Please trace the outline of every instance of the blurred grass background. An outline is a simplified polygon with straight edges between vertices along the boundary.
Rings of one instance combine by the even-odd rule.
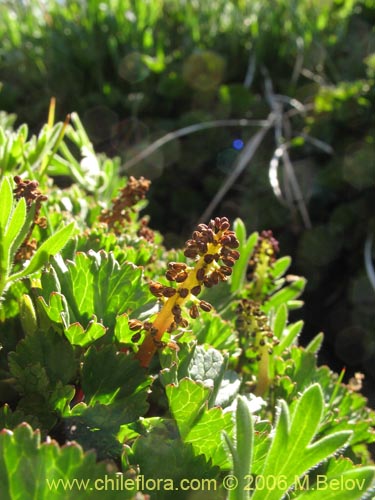
[[[375,152],[374,148],[375,8],[374,0],[81,0],[2,0],[0,4],[0,109],[17,115],[16,126],[24,122],[36,133],[45,121],[50,97],[55,95],[60,119],[73,110],[79,113],[97,150],[121,157],[124,174],[143,175],[153,180],[148,209],[153,227],[162,230],[167,246],[181,244],[214,198],[226,181],[229,189],[217,200],[214,214],[243,218],[249,230],[271,229],[280,241],[282,253],[289,253],[295,261],[292,271],[308,277],[304,311],[306,343],[317,331],[325,330],[326,338],[322,360],[338,370],[347,365],[349,375],[360,369],[367,374],[367,395],[375,399],[375,296],[373,268],[375,229]],[[253,155],[247,161],[245,153],[259,127],[251,125],[251,120],[275,119]],[[138,161],[133,159],[156,141],[165,144]],[[163,136],[189,126],[194,133],[171,134],[165,142]],[[231,180],[231,176],[241,160],[244,168]]]

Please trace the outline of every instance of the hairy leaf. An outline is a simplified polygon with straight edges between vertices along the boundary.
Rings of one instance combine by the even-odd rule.
[[[42,243],[33,256],[26,268],[12,276],[13,280],[22,278],[35,272],[42,268],[48,261],[50,256],[56,255],[66,244],[72,235],[74,230],[74,222],[73,222],[59,230]]]
[[[299,400],[291,417],[288,407],[283,401],[271,445],[266,458],[262,472],[262,476],[282,476],[285,480],[285,484],[276,483],[275,487],[267,491],[258,488],[254,493],[253,500],[279,500],[298,477],[330,456],[345,445],[351,435],[350,431],[335,432],[317,441],[313,440],[318,430],[323,414],[323,395],[320,386],[316,384],[306,389]]]

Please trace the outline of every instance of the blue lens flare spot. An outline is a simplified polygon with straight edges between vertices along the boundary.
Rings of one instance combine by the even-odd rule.
[[[237,150],[241,150],[244,146],[244,142],[240,139],[235,139],[232,144],[233,148]]]

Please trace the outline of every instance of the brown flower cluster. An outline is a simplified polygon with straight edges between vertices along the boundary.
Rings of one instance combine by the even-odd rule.
[[[232,268],[239,257],[239,252],[234,248],[238,248],[239,243],[234,232],[229,230],[230,224],[226,217],[217,218],[211,220],[208,225],[204,224],[199,224],[196,231],[193,232],[192,238],[186,242],[185,256],[194,259],[200,257],[202,261],[200,266],[196,268],[196,276],[199,286],[203,285],[208,288],[212,287],[222,281],[226,281],[227,277],[232,274]],[[221,265],[215,264],[221,261]],[[211,268],[214,263],[214,269]],[[210,272],[206,272],[209,268]]]
[[[121,232],[125,224],[131,221],[130,215],[136,203],[145,198],[150,186],[151,181],[141,176],[138,180],[132,176],[130,176],[126,185],[120,190],[120,194],[112,200],[113,204],[112,208],[107,210],[103,210],[99,218],[100,222],[105,223],[118,234]]]
[[[35,206],[34,223],[38,225],[42,228],[45,228],[47,223],[45,217],[39,217],[42,202],[46,201],[48,198],[47,196],[42,194],[38,188],[39,185],[37,181],[28,179],[22,180],[21,176],[15,176],[14,179],[16,186],[13,191],[16,199],[17,200],[24,198],[26,202],[27,209],[29,210],[33,205]]]
[[[156,282],[150,282],[150,290],[152,294],[161,299],[168,298],[178,295],[183,301],[189,297],[194,302],[188,310],[190,318],[196,319],[199,315],[199,309],[208,312],[213,307],[206,301],[195,299],[200,293],[203,287],[210,288],[222,281],[226,281],[232,272],[232,268],[239,256],[239,252],[235,249],[239,244],[234,232],[229,230],[230,225],[228,219],[218,217],[207,224],[199,224],[197,230],[193,232],[192,238],[187,241],[184,255],[199,262],[193,267],[189,266],[185,263],[175,262],[169,263],[166,273],[166,279],[179,285],[176,288],[172,286],[166,286]],[[182,317],[181,305],[177,304],[172,308],[173,320],[167,331],[172,331],[177,327],[188,327],[188,321]]]
[[[154,231],[148,227],[148,219],[144,216],[140,221],[140,227],[137,232],[137,235],[152,243],[154,242],[155,236]]]
[[[37,240],[34,238],[30,239],[28,239],[24,241],[20,247],[18,249],[15,255],[14,260],[16,262],[23,262],[28,260],[31,259],[37,248]]]
[[[34,217],[28,233],[22,244],[17,251],[14,258],[14,262],[22,262],[30,259],[35,252],[37,247],[37,242],[35,238],[30,239],[34,226],[37,225],[42,228],[47,228],[47,222],[46,218],[40,216],[41,204],[49,198],[47,196],[42,194],[38,188],[39,185],[37,181],[28,179],[22,180],[21,176],[15,176],[14,179],[16,186],[13,191],[15,199],[18,200],[24,198],[26,202],[26,207],[29,212],[34,206]]]
[[[175,262],[169,263],[166,273],[167,280],[176,285],[168,286],[154,281],[150,282],[150,292],[162,302],[163,306],[146,335],[145,340],[141,346],[137,356],[143,366],[147,367],[165,331],[172,333],[176,328],[186,328],[188,324],[188,317],[194,319],[198,317],[200,310],[208,312],[213,308],[208,302],[197,298],[203,288],[210,288],[222,281],[226,281],[232,272],[232,268],[239,256],[239,252],[234,249],[240,246],[234,232],[230,230],[230,223],[226,217],[218,217],[205,224],[199,224],[191,239],[187,241],[184,253],[186,257],[194,259],[194,265],[190,266],[185,263]],[[188,316],[184,317],[184,304],[189,302],[187,310]]]

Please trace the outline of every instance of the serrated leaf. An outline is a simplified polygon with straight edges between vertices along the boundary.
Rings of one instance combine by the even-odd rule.
[[[213,464],[224,468],[229,466],[227,455],[221,440],[221,434],[224,430],[230,435],[233,425],[230,413],[224,414],[221,408],[216,407],[208,410],[207,405],[208,399],[210,395],[210,390],[201,384],[186,378],[180,381],[179,386],[171,385],[166,386],[166,391],[171,412],[177,423],[181,437],[184,442],[192,444],[196,454],[204,454],[207,460],[211,459]]]
[[[272,428],[270,422],[261,421],[255,423],[254,427],[255,431],[254,436],[254,451],[252,464],[251,469],[251,473],[255,475],[260,475],[262,472],[267,454],[269,450],[270,444]]]
[[[53,266],[58,278],[61,292],[66,298],[69,308],[70,322],[79,322],[84,328],[95,315],[104,326],[113,329],[115,325],[117,314],[133,312],[151,301],[155,303],[147,286],[142,280],[142,269],[130,263],[119,264],[111,253],[90,251],[88,254],[77,252],[75,262],[68,261],[66,266],[62,260],[56,260]]]
[[[86,347],[87,346],[101,337],[106,334],[106,327],[102,324],[97,322],[96,316],[88,324],[85,329],[80,323],[74,323],[64,330],[65,335],[69,341],[73,345],[78,345],[82,347]]]
[[[222,432],[231,433],[233,425],[232,418],[230,413],[224,413],[220,407],[215,407],[203,412],[201,417],[192,428],[183,441],[192,445],[196,455],[204,455],[207,461],[211,460],[212,464],[216,465],[224,469],[228,467],[229,463],[227,454],[220,438]]]
[[[69,319],[68,314],[68,308],[65,297],[60,293],[56,292],[52,292],[49,299],[48,304],[41,295],[38,298],[37,305],[39,314],[39,318],[40,324],[43,329],[48,329],[49,326],[58,326],[58,331],[61,331],[63,325],[68,323],[64,323],[64,318]]]
[[[277,371],[280,375],[287,375],[287,377],[281,377],[280,384],[284,385],[284,389],[290,385],[290,392],[287,398],[289,402],[293,396],[295,397],[308,386],[317,381],[316,374],[316,356],[312,353],[308,352],[304,349],[300,347],[292,346],[289,350],[284,352],[284,359],[278,364]],[[282,393],[277,396],[286,397]]]
[[[308,444],[316,433],[323,415],[323,405],[324,407],[323,395],[320,387],[316,384],[305,391],[302,397],[298,401],[292,414],[292,420],[289,432],[293,437],[293,439],[298,440],[299,444],[302,448],[306,448]]]
[[[116,350],[115,346],[111,345],[96,349],[94,346],[90,347],[85,355],[82,371],[82,388],[85,395],[85,400],[90,406],[96,403],[109,404],[114,401],[118,401],[127,397],[134,393],[143,392],[146,399],[147,391],[152,379],[146,375],[144,370],[140,367],[139,362],[130,356]]]
[[[128,450],[127,462],[134,466],[139,467],[142,475],[155,481],[166,479],[173,482],[174,486],[169,488],[164,484],[164,489],[149,491],[152,500],[187,500],[192,499],[192,491],[175,490],[176,485],[180,485],[182,480],[194,480],[197,485],[199,480],[203,480],[201,484],[209,484],[203,482],[205,478],[214,478],[211,488],[203,487],[201,492],[195,491],[193,495],[206,500],[218,500],[218,492],[215,487],[219,472],[218,467],[213,467],[211,463],[202,455],[197,456],[190,444],[183,443],[178,435],[178,431],[173,421],[164,420],[153,425],[147,434],[141,435],[134,443],[132,450]]]
[[[173,385],[169,385],[166,387],[166,391],[172,413],[177,423],[181,437],[184,440],[197,420],[202,411],[205,404],[208,400],[211,391],[201,383],[196,383],[189,379],[186,378],[181,380],[178,386]]]
[[[115,336],[119,343],[128,344],[140,344],[144,336],[144,332],[140,332],[139,339],[135,343],[133,339],[136,332],[130,329],[129,324],[129,316],[125,313],[122,314],[117,316],[116,319],[115,329],[114,330]]]
[[[104,404],[96,403],[91,406],[81,406],[79,414],[79,421],[84,425],[94,430],[98,429],[111,436],[115,437],[121,425],[127,424],[135,421],[144,416],[148,409],[147,396],[147,391],[140,392],[132,394],[118,401],[114,401],[109,404]],[[73,415],[78,415],[77,410]]]
[[[34,426],[38,426],[38,419],[31,415],[27,415],[18,409],[13,411],[11,409],[8,404],[4,404],[0,409],[0,429],[8,429],[12,430],[21,423],[26,422]],[[0,480],[1,483],[1,477]]]
[[[42,444],[39,431],[33,432],[29,424],[22,424],[13,431],[1,431],[0,436],[0,487],[2,500],[31,500],[37,498],[41,500],[46,500],[51,498],[64,500],[68,498],[83,499],[99,498],[93,487],[95,479],[104,477],[108,472],[105,464],[98,464],[94,453],[84,453],[79,445],[71,443],[61,449],[56,442],[51,440]],[[115,499],[118,492],[107,491],[106,498]],[[72,481],[66,484],[65,481]]]
[[[49,381],[45,369],[38,364],[26,368],[24,378],[26,380],[21,389],[22,396],[17,405],[17,411],[21,411],[26,415],[32,415],[32,421],[37,421],[36,426],[45,433],[49,432],[57,422],[59,416],[63,414],[69,406],[75,391],[73,386],[65,385],[58,381],[53,387]],[[19,377],[18,382],[21,382]]]
[[[10,353],[9,358],[9,367],[11,375],[14,377],[17,389],[21,395],[36,394],[44,395],[48,393],[50,386],[50,384],[46,369],[40,362],[19,363],[17,361],[12,355],[16,353]]]
[[[49,384],[56,384],[59,380],[64,384],[69,383],[75,376],[77,369],[77,362],[74,357],[74,352],[68,341],[52,330],[46,332],[38,330],[34,333],[29,335],[18,343],[16,351],[9,354],[9,365],[11,373],[18,379],[20,383],[25,384],[32,382],[32,377],[25,377],[25,372],[32,363],[34,367],[38,364],[44,369],[47,376]],[[26,388],[24,392],[28,392]]]
[[[45,241],[40,246],[32,257],[26,268],[10,277],[13,280],[19,279],[34,273],[43,267],[48,261],[50,256],[56,255],[66,244],[72,235],[74,230],[74,222],[72,222],[55,233]]]

